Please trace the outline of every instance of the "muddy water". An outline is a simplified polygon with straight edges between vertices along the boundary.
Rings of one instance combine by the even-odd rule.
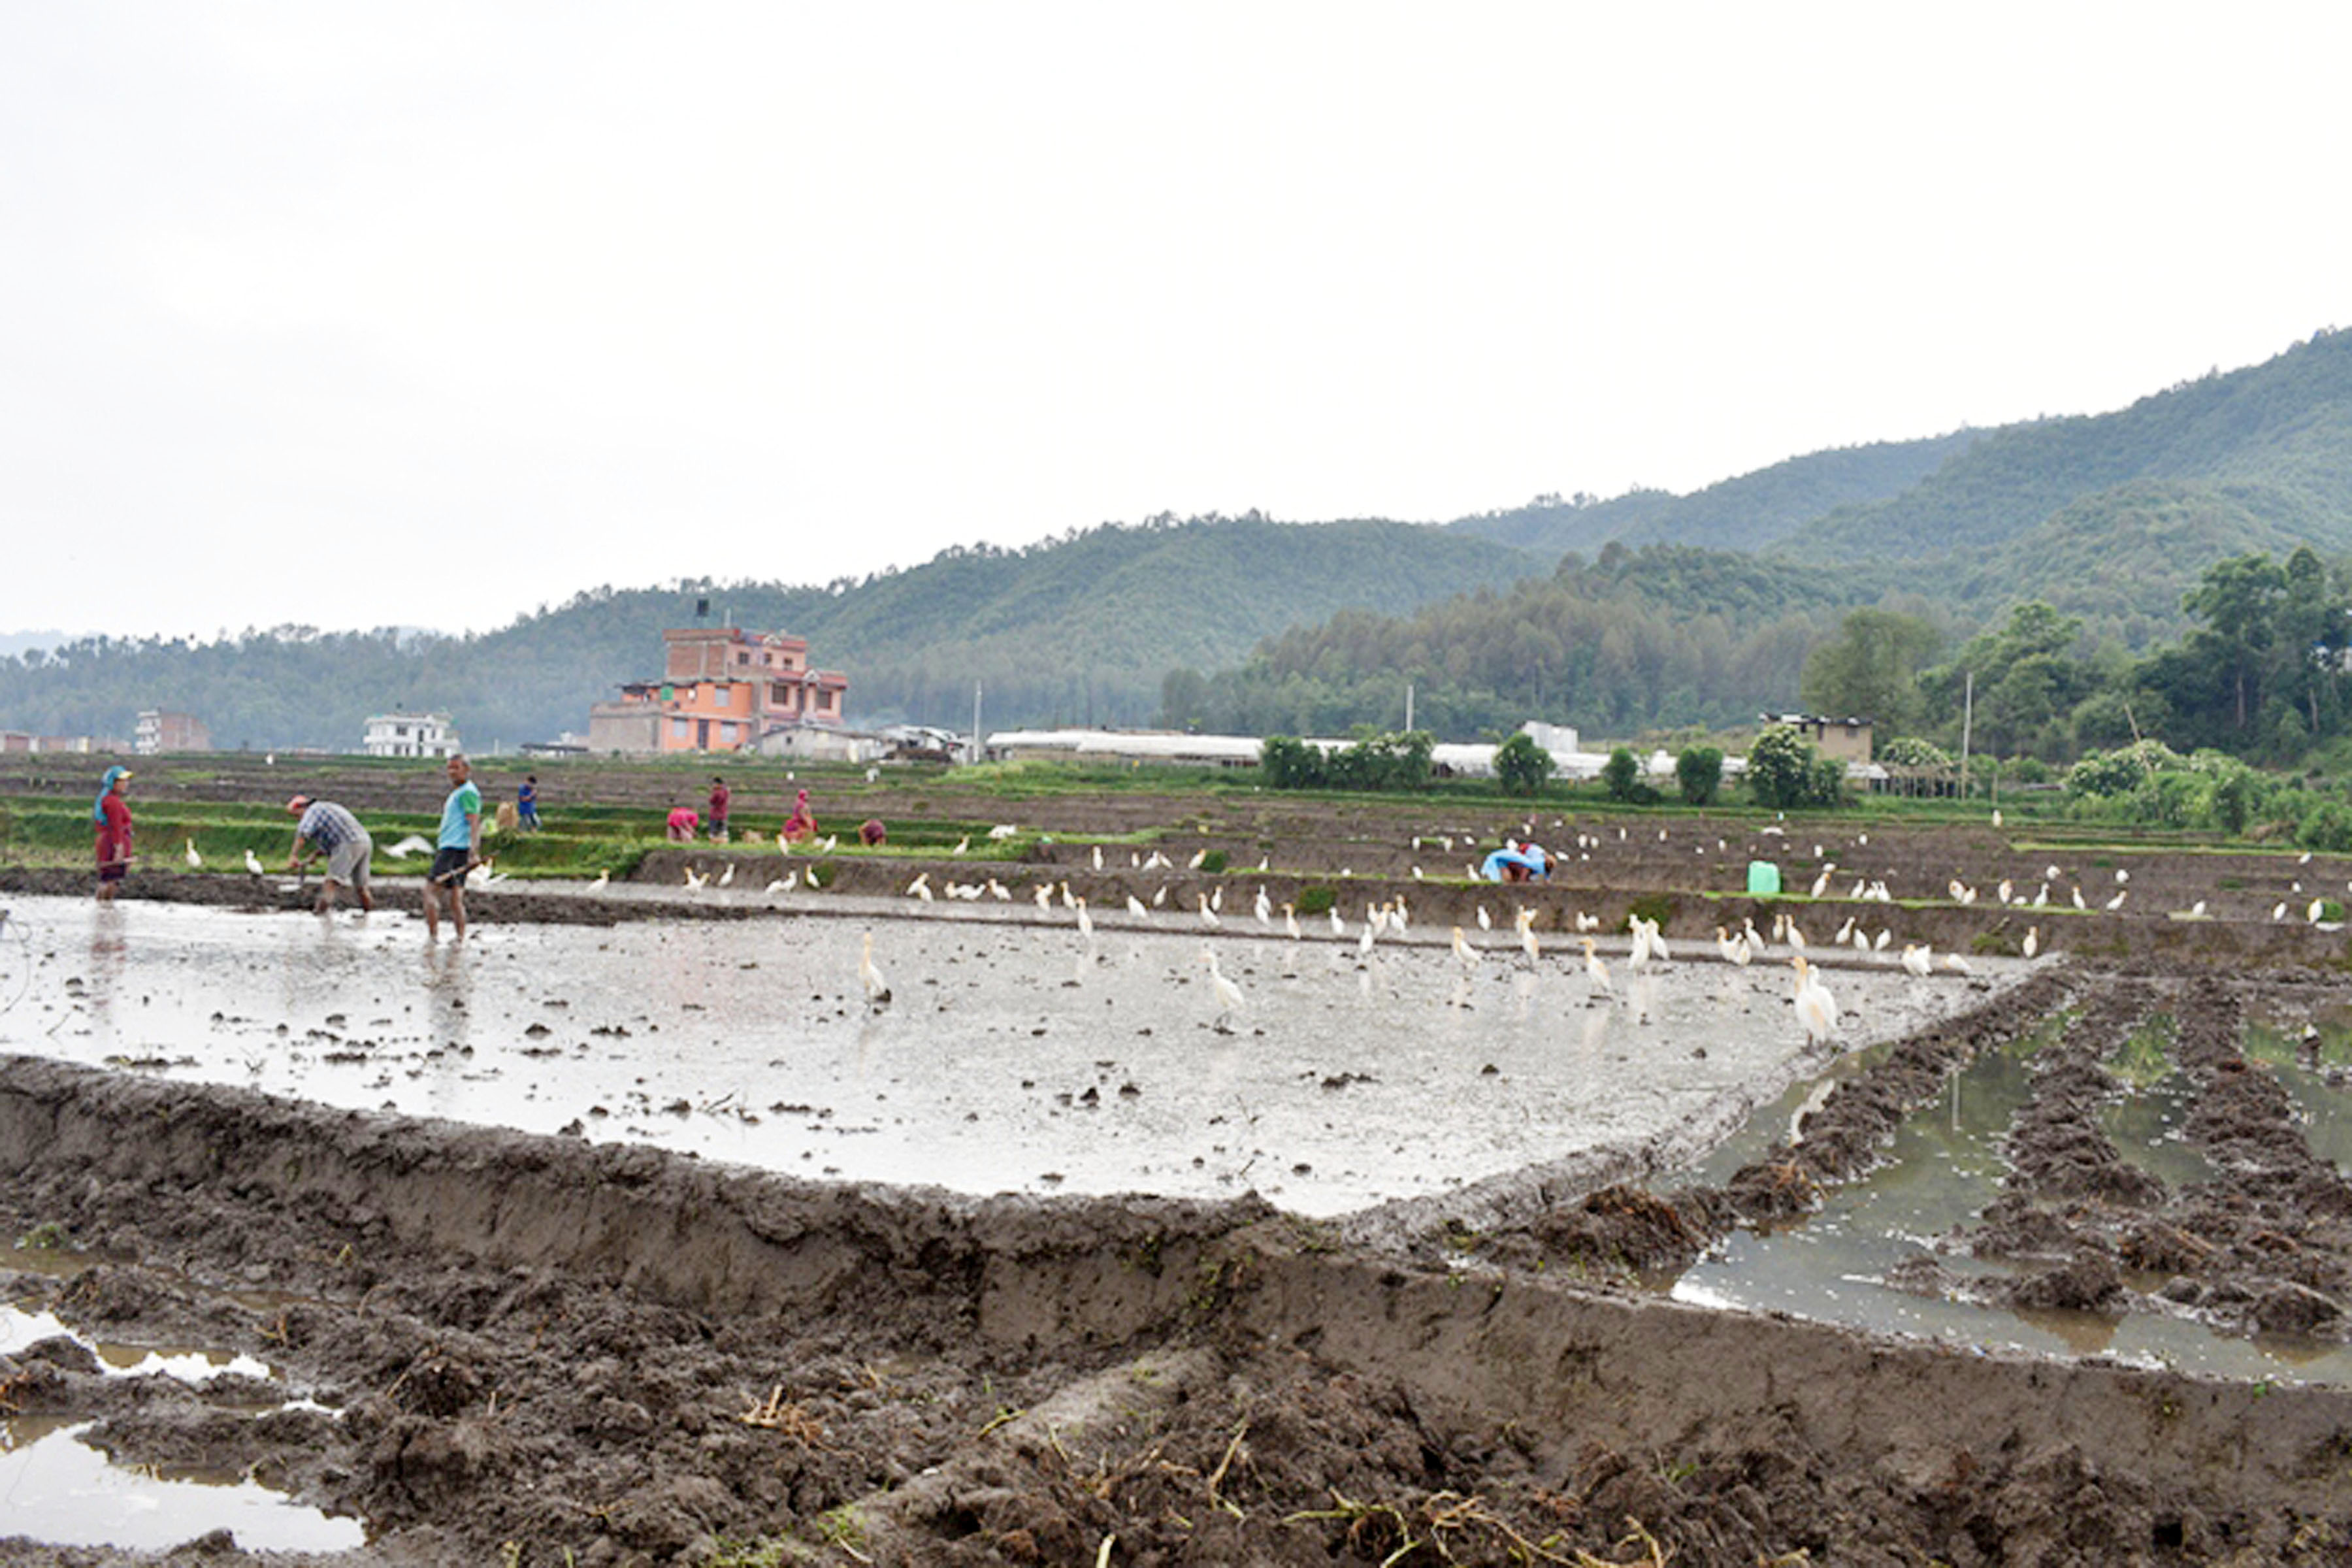
[[[1617,999],[1594,995],[1573,949],[1531,964],[1497,933],[1465,965],[1438,931],[1360,952],[1327,937],[1295,942],[1233,915],[1213,933],[1190,917],[1142,929],[1103,919],[1088,941],[1062,910],[825,900],[808,917],[721,922],[643,921],[610,928],[480,924],[468,942],[429,944],[413,918],[250,914],[185,906],[23,899],[14,904],[29,972],[22,998],[0,1015],[0,1048],[373,1109],[658,1145],[799,1173],[1005,1191],[1230,1195],[1252,1188],[1297,1211],[1325,1215],[1450,1187],[1600,1147],[1637,1147],[1695,1124],[1720,1121],[1819,1063],[1793,1018],[1786,964],[1685,962],[1617,979]],[[1830,972],[1849,1038],[1895,1036],[1981,996],[1956,976],[1915,982],[1888,961]],[[859,936],[868,930],[893,1001],[869,1009],[857,978]],[[1202,957],[1207,946],[1245,1001],[1223,1019]]]
[[[1817,1213],[1769,1232],[1740,1231],[1668,1287],[1676,1299],[1698,1304],[1781,1311],[1867,1330],[1939,1340],[1978,1351],[2111,1356],[2128,1363],[2241,1378],[2352,1384],[2352,1349],[2277,1335],[2249,1340],[2215,1335],[2193,1321],[2155,1313],[2021,1312],[1908,1292],[1885,1284],[1888,1272],[1906,1258],[1931,1255],[1946,1271],[1959,1275],[2003,1273],[2002,1266],[1934,1247],[1967,1226],[1999,1195],[2007,1163],[2000,1142],[2032,1093],[2030,1063],[2021,1049],[1990,1052],[1953,1077],[1939,1098],[1907,1119],[1886,1152],[1887,1163],[1866,1178],[1828,1190]],[[2180,1135],[2189,1100],[2177,1076],[2129,1093],[2109,1108],[2104,1124],[2126,1158],[2175,1184],[2205,1179],[2207,1163]],[[1833,1075],[1791,1088],[1704,1163],[1702,1176],[1718,1183],[1789,1131],[1806,1104],[1860,1065],[1850,1059]],[[2352,1102],[2311,1074],[2289,1070],[2298,1093],[2333,1095],[2342,1127],[2352,1131]]]
[[[365,1539],[362,1523],[299,1504],[242,1475],[195,1468],[119,1467],[85,1440],[95,1423],[11,1415],[0,1419],[0,1530],[53,1544],[160,1551],[216,1529],[229,1529],[246,1550],[337,1552],[362,1545]],[[250,1357],[201,1347],[150,1347],[92,1340],[77,1334],[52,1315],[0,1305],[0,1353],[16,1353],[42,1340],[71,1338],[92,1351],[100,1370],[110,1376],[162,1375],[199,1385],[226,1374],[274,1383],[275,1371]]]

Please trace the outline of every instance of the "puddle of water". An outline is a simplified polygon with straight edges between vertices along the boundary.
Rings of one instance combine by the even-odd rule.
[[[1293,942],[1241,913],[1210,932],[1193,917],[1161,916],[1145,930],[1103,917],[1089,942],[1067,913],[1013,905],[911,906],[817,895],[814,917],[583,927],[480,925],[467,943],[428,946],[415,919],[257,915],[184,906],[26,899],[17,914],[34,933],[35,973],[26,1003],[0,1015],[0,1048],[258,1089],[329,1104],[647,1143],[814,1177],[937,1184],[969,1192],[1155,1193],[1214,1198],[1254,1189],[1302,1214],[1331,1215],[1703,1125],[1740,1098],[1785,1080],[1809,1059],[1783,964],[1680,963],[1617,977],[1617,1001],[1592,997],[1576,948],[1554,942],[1532,968],[1499,931],[1465,967],[1441,930],[1360,956],[1354,936]],[[1982,998],[1957,980],[1915,981],[1891,961],[1831,973],[1851,1036],[1885,1037]],[[894,1002],[869,1011],[857,978],[859,935],[869,929]],[[1247,999],[1221,1034],[1203,944]],[[1246,910],[1247,879],[1227,896]]]
[[[135,1376],[159,1373],[195,1386],[231,1373],[268,1382],[282,1382],[281,1372],[249,1355],[191,1347],[149,1347],[91,1339],[74,1331],[47,1310],[31,1312],[0,1303],[0,1352],[14,1352],[44,1339],[59,1336],[74,1339],[92,1351],[102,1372],[110,1375]]]
[[[2004,1273],[2000,1264],[1932,1251],[1931,1240],[1971,1222],[1998,1196],[2006,1165],[1999,1142],[2030,1095],[2030,1058],[2022,1047],[1982,1055],[1956,1076],[1938,1098],[1906,1120],[1886,1150],[1888,1163],[1864,1178],[1829,1189],[1818,1212],[1767,1232],[1738,1231],[1670,1286],[1675,1299],[1715,1307],[1774,1310],[1874,1331],[1930,1338],[1982,1350],[2069,1355],[2105,1354],[2123,1361],[2232,1377],[2352,1384],[2352,1349],[2278,1336],[2247,1340],[2215,1335],[2192,1321],[2155,1313],[2021,1312],[1906,1293],[1883,1282],[1903,1259],[1931,1254],[1944,1270],[1961,1277]],[[2177,1126],[2184,1109],[2177,1084],[2168,1080],[2109,1109],[2110,1131],[2128,1157],[2171,1179],[2203,1160],[2178,1142]],[[1818,1085],[1793,1088],[1734,1140],[1751,1160],[1788,1128],[1790,1117]],[[1744,1162],[1728,1143],[1701,1173],[1718,1183]]]
[[[2352,1010],[2329,1010],[2313,1020],[2316,1040],[2306,1044],[2301,1024],[2287,1025],[2273,1020],[2249,1020],[2242,1047],[2248,1058],[2263,1062],[2286,1089],[2303,1116],[2305,1138],[2315,1154],[2334,1163],[2340,1171],[2352,1170]]]
[[[0,1530],[53,1545],[161,1551],[216,1529],[231,1529],[243,1550],[338,1552],[365,1543],[362,1523],[301,1505],[238,1474],[197,1467],[121,1467],[81,1440],[94,1422],[16,1415],[0,1421]],[[0,1351],[15,1352],[50,1337],[68,1337],[93,1350],[102,1373],[110,1376],[166,1375],[194,1385],[233,1373],[270,1382],[282,1381],[279,1372],[253,1357],[199,1348],[139,1346],[93,1340],[72,1331],[51,1313],[0,1305]]]
[[[352,1550],[366,1543],[362,1522],[299,1505],[248,1479],[202,1471],[120,1467],[79,1439],[94,1423],[64,1425],[13,1418],[0,1426],[0,1525],[9,1533],[54,1545],[100,1547],[144,1552],[163,1551],[217,1529],[231,1530],[241,1550],[328,1552]]]

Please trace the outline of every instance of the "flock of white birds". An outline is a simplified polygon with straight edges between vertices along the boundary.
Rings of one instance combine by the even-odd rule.
[[[1790,914],[1776,913],[1769,937],[1744,918],[1738,931],[1716,927],[1716,952],[1724,963],[1744,968],[1776,947],[1784,951],[1792,972],[1796,1012],[1810,1037],[1827,1040],[1839,1027],[1837,1005],[1807,952],[1814,944]],[[968,881],[946,878],[934,889],[930,868],[908,882],[904,896],[920,901],[1030,901],[1045,916],[1058,904],[1089,942],[1095,932],[1094,913],[1066,879],[1044,879],[1018,892],[992,873]],[[2052,894],[2061,885],[2074,910],[2122,911],[2130,894],[2128,869],[2115,870],[2113,893],[2095,899],[2053,863],[2042,869],[2030,896],[2016,879],[2005,877],[1991,891],[1996,906],[2022,912],[2063,906]],[[1885,878],[1856,876],[1841,895],[1840,866],[1815,843],[1812,858],[1821,865],[1808,896],[1891,906],[1897,902]],[[1360,955],[1369,955],[1381,940],[1404,938],[1412,919],[1405,893],[1378,902],[1367,900],[1353,939]],[[1570,910],[1564,921],[1580,935],[1584,970],[1592,994],[1614,998],[1617,991],[1595,938],[1599,918]],[[1673,960],[1672,951],[1656,923],[1638,914],[1628,916],[1625,963],[1632,971]],[[1874,932],[1858,913],[1846,918],[1825,945],[1873,961],[1895,942],[1893,927],[1881,922]],[[1294,903],[1276,904],[1262,884],[1251,899],[1248,916],[1265,932],[1276,929],[1294,942],[1307,937]],[[1213,947],[1204,944],[1202,958],[1219,1009],[1214,1026],[1223,1031],[1248,1004],[1239,985],[1220,969]],[[1905,942],[1895,961],[1912,976],[1971,971],[1959,952],[1935,953],[1926,942]],[[1148,901],[1133,891],[1124,894],[1124,917],[1135,927],[1155,926],[1179,899],[1175,883],[1162,879]],[[1477,965],[1492,952],[1482,943],[1496,920],[1483,901],[1474,909],[1480,939],[1453,927],[1451,949],[1466,968]],[[781,897],[831,886],[812,858],[765,882],[765,896]],[[1543,911],[1521,904],[1512,917],[1513,942],[1530,966],[1543,962],[1537,927]],[[891,994],[874,961],[872,932],[863,934],[858,971],[866,997],[877,1008],[888,1005]],[[1189,917],[1208,931],[1224,924],[1225,883],[1194,892]],[[682,869],[687,891],[729,889],[739,874],[731,858],[713,873],[691,863]],[[1451,852],[1458,842],[1475,845],[1476,833],[1413,836],[1411,852]],[[1141,874],[1175,870],[1175,861],[1155,849],[1129,851],[1129,870]],[[1575,858],[1587,863],[1607,847],[1601,834],[1574,831]],[[468,888],[492,888],[508,880],[488,858],[467,875]],[[395,860],[431,851],[432,842],[414,834],[382,851]],[[1944,889],[1952,905],[1976,906],[1980,889],[1954,877]],[[1324,912],[1332,942],[1349,940],[1349,921],[1336,902]],[[2327,899],[2314,895],[2300,908],[2304,920],[2316,926],[2327,917]],[[2029,925],[2019,950],[2030,961],[2042,950],[2039,923]],[[992,842],[1013,838],[1022,830],[1007,823],[989,829]],[[247,872],[259,878],[267,868],[250,848],[243,851]],[[2272,921],[2285,921],[2295,906],[2281,899],[2269,910]],[[803,855],[824,855],[837,847],[837,836],[807,846]],[[2204,899],[2174,918],[2210,919]],[[184,846],[188,866],[200,869],[203,858],[192,838]],[[1102,845],[1087,852],[1093,871],[1107,868]],[[1210,853],[1205,847],[1191,856],[1186,869],[1200,870]],[[592,893],[610,887],[609,869],[588,884]],[[970,853],[968,836],[948,851],[951,859]],[[1712,853],[1733,855],[1728,840],[1715,837]],[[796,847],[779,834],[776,847],[789,858]],[[1769,825],[1761,834],[1785,839],[1785,828]],[[1868,834],[1854,838],[1855,850],[1867,850]],[[1410,869],[1416,882],[1427,879],[1417,862]],[[1465,875],[1480,881],[1480,868],[1468,864]],[[2305,890],[2298,879],[2290,889],[2299,900]],[[1537,826],[1529,821],[1522,831],[1531,842]],[[1352,879],[1352,868],[1341,867],[1338,879]],[[1695,850],[1711,852],[1703,837]]]

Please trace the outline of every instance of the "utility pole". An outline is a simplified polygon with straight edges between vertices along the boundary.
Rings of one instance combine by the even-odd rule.
[[[1959,771],[1960,796],[1964,801],[1968,795],[1968,768],[1972,726],[1972,701],[1973,681],[1972,671],[1965,672],[1963,735]]]
[[[976,764],[982,758],[982,682],[975,680],[972,731],[968,750],[970,762]]]
[[[1413,682],[1408,681],[1405,704],[1404,731],[1411,732],[1413,727],[1414,692]]]

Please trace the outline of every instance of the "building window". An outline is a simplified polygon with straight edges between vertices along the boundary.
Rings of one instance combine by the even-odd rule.
[[[687,740],[691,734],[690,721],[683,717],[677,717],[671,720],[671,733],[674,739]]]

